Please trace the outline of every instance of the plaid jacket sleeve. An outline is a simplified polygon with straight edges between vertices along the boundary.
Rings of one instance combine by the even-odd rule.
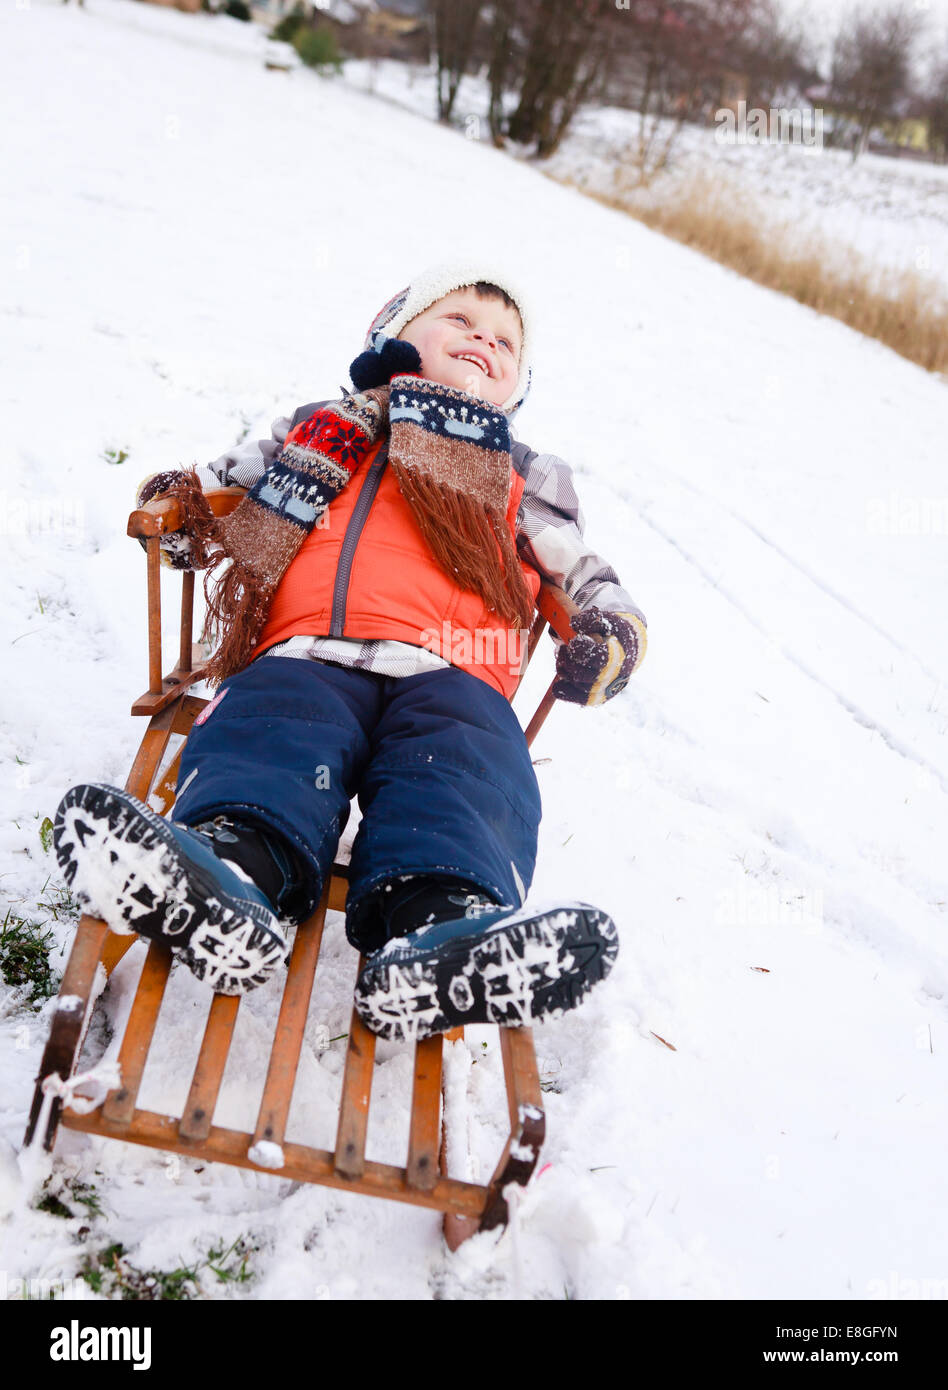
[[[225,486],[252,487],[280,454],[289,431],[322,407],[330,403],[327,399],[301,405],[288,417],[279,417],[271,424],[271,438],[267,440],[248,441],[234,446],[210,464],[198,466],[196,472],[204,490]]]
[[[596,606],[606,611],[619,611],[637,616],[645,623],[644,615],[621,584],[614,569],[588,546],[584,538],[585,521],[574,484],[572,470],[564,460],[553,454],[536,454],[531,451],[525,457],[524,488],[516,522],[518,552],[547,580],[561,587],[582,608]]]
[[[196,473],[204,491],[223,486],[252,487],[259,479],[281,451],[286,436],[300,411],[296,410],[293,417],[280,417],[272,423],[270,440],[248,441],[235,445],[210,464],[197,466]]]

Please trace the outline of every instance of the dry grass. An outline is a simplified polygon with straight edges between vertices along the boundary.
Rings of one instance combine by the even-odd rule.
[[[938,280],[914,270],[898,272],[881,269],[857,253],[847,252],[843,263],[837,248],[813,235],[802,240],[796,229],[768,218],[746,195],[717,176],[699,175],[684,184],[644,187],[623,176],[618,165],[614,189],[609,195],[583,187],[584,192],[639,219],[647,225],[762,284],[783,293],[877,340],[932,372],[948,374],[948,294]]]

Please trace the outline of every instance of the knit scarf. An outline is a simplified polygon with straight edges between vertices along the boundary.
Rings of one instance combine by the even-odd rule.
[[[517,629],[530,626],[534,605],[517,557],[513,537],[506,519],[511,472],[508,420],[500,408],[456,389],[409,375],[400,375],[387,384],[348,396],[318,410],[288,433],[281,453],[228,518],[214,518],[193,471],[171,490],[183,506],[183,529],[190,535],[194,568],[206,568],[227,557],[230,562],[223,574],[206,579],[207,615],[203,637],[220,642],[207,667],[207,680],[217,683],[247,666],[258,644],[274,594],[294,556],[333,499],[346,487],[380,438],[389,433],[389,461],[403,495],[438,567],[458,586],[478,594],[484,605],[486,626],[494,614]]]

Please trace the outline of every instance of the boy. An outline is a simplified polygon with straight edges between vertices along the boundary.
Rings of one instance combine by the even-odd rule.
[[[578,902],[540,912],[522,908],[536,858],[540,796],[522,730],[508,703],[520,673],[519,639],[531,621],[541,573],[566,589],[582,609],[573,639],[557,651],[558,697],[595,705],[619,692],[645,653],[645,621],[612,572],[582,541],[582,521],[567,465],[510,440],[508,423],[528,391],[530,319],[521,295],[477,266],[429,270],[383,306],[351,371],[357,394],[302,408],[273,426],[273,440],[238,447],[198,473],[156,475],[138,496],[177,495],[184,505],[185,532],[165,541],[174,564],[205,567],[226,556],[231,563],[208,596],[208,620],[223,630],[209,673],[219,690],[197,720],[185,747],[172,821],[165,821],[122,790],[89,784],[71,789],[58,810],[54,836],[59,862],[77,897],[115,930],[166,939],[194,973],[222,992],[241,993],[268,979],[285,955],[284,921],[301,921],[314,909],[356,793],[363,816],[352,850],[346,918],[347,938],[368,957],[358,979],[355,1005],[368,1028],[386,1038],[420,1039],[467,1022],[522,1023],[572,1007],[608,972],[618,950],[614,923],[602,912]],[[230,518],[216,523],[203,498],[202,485],[237,484],[251,489]]]

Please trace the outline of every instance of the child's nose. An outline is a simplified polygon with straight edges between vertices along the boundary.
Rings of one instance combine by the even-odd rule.
[[[473,333],[474,339],[486,341],[489,346],[493,349],[496,349],[496,341],[492,335],[486,334],[476,331]]]

